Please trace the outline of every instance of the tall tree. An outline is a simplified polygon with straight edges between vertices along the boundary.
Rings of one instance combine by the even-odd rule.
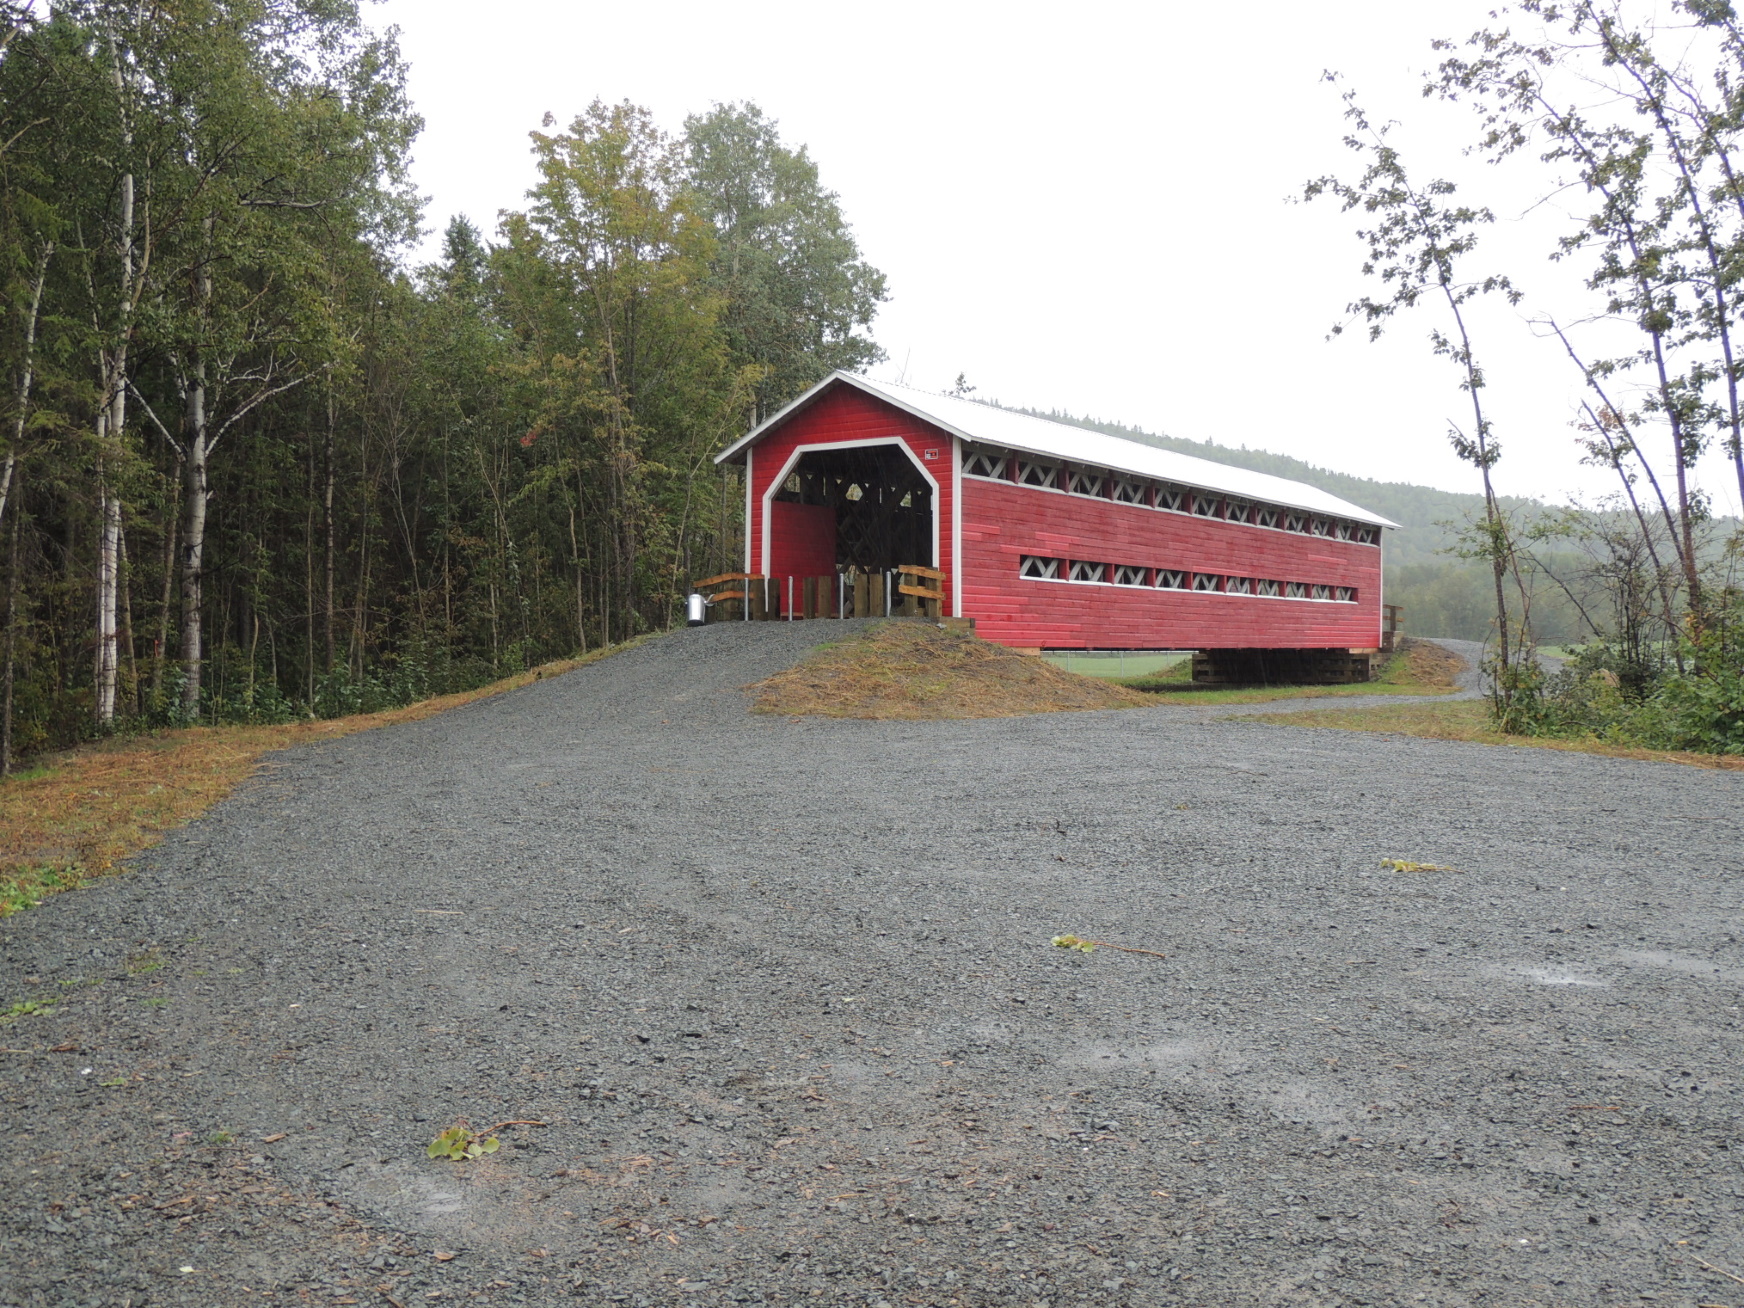
[[[723,324],[736,361],[756,368],[754,424],[835,369],[858,371],[884,358],[883,352],[865,333],[886,293],[885,275],[864,260],[835,193],[822,187],[818,168],[803,145],[795,150],[782,143],[777,123],[749,102],[717,105],[708,113],[687,118],[684,133],[685,179],[695,195],[698,212],[710,222],[718,242],[710,264],[711,283],[724,301]]]
[[[664,621],[677,597],[669,576],[679,543],[672,534],[671,497],[688,500],[688,484],[729,429],[744,397],[743,379],[732,366],[708,269],[715,243],[683,183],[678,150],[641,107],[596,102],[563,132],[532,134],[539,175],[528,210],[505,219],[501,270],[506,292],[504,311],[526,344],[541,387],[542,418],[528,438],[565,442],[578,477],[591,464],[602,477],[610,584],[604,595],[607,635],[631,636],[657,614],[640,611],[646,587],[666,581],[657,612]]]
[[[1498,274],[1463,276],[1458,265],[1477,245],[1479,228],[1494,221],[1490,210],[1458,202],[1454,183],[1438,179],[1420,185],[1412,180],[1386,129],[1372,124],[1351,92],[1345,94],[1346,116],[1352,127],[1344,142],[1366,162],[1355,183],[1327,175],[1306,184],[1306,199],[1328,195],[1340,200],[1344,211],[1358,211],[1373,223],[1357,232],[1368,251],[1362,272],[1381,281],[1383,296],[1362,295],[1347,310],[1367,323],[1371,341],[1378,338],[1395,315],[1428,299],[1443,309],[1447,326],[1431,328],[1432,350],[1455,364],[1472,410],[1470,432],[1450,422],[1449,439],[1457,455],[1478,470],[1485,504],[1477,551],[1492,571],[1498,656],[1493,683],[1498,706],[1505,716],[1511,709],[1516,687],[1516,654],[1532,659],[1524,609],[1519,632],[1514,631],[1507,596],[1509,576],[1520,589],[1519,568],[1507,520],[1501,509],[1490,473],[1502,453],[1483,403],[1485,376],[1476,356],[1468,319],[1470,302],[1485,294],[1499,294],[1514,304],[1520,297],[1506,278]]]

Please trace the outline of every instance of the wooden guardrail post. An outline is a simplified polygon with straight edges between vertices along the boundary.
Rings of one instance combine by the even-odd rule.
[[[1403,606],[1384,604],[1381,638],[1381,649],[1390,652],[1396,650],[1403,634]]]
[[[726,573],[695,582],[692,589],[704,594],[707,604],[705,611],[706,620],[711,623],[726,620],[745,620],[749,615],[749,598],[755,582],[759,580],[753,573]],[[715,589],[734,585],[732,589]],[[737,612],[732,608],[737,604]]]
[[[904,597],[903,612],[908,616],[923,616],[936,621],[942,616],[942,604],[945,597],[943,587],[946,575],[943,571],[920,565],[900,565],[896,570],[901,580],[896,592]]]

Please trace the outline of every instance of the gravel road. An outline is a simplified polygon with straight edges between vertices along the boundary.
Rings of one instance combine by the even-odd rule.
[[[0,1001],[59,1001],[0,1028],[0,1303],[33,1305],[426,1304],[1259,1305],[1737,1305],[1744,1289],[1703,1263],[1744,1275],[1739,1085],[1744,775],[1556,752],[1310,730],[1174,708],[951,722],[788,721],[748,715],[740,687],[787,664],[832,627],[764,624],[683,631],[568,675],[431,719],[278,754],[258,779],[116,877],[0,923]],[[427,1141],[461,1115],[480,1127],[513,1118],[500,1152],[467,1164],[427,1161]],[[1062,931],[1163,952],[1167,957],[1050,947]],[[1386,872],[1389,857],[1448,870]]]

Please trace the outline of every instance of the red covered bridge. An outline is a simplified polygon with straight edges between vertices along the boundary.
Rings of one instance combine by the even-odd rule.
[[[972,618],[983,638],[1023,648],[1356,651],[1383,645],[1381,532],[1393,523],[1314,487],[959,398],[934,395],[837,371],[718,456],[746,469],[746,574],[766,579],[767,612],[801,610],[820,615],[854,611],[855,578],[883,577],[906,564],[932,569],[945,616]]]

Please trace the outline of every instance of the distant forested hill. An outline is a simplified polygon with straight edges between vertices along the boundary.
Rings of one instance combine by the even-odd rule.
[[[1022,410],[1035,416],[1091,429],[1147,445],[1310,484],[1400,524],[1400,530],[1387,536],[1386,559],[1391,566],[1450,561],[1440,552],[1453,544],[1454,529],[1444,524],[1459,524],[1483,513],[1483,499],[1479,493],[1464,494],[1406,483],[1383,482],[1324,469],[1292,457],[1259,450],[1154,434],[1119,424],[1071,416],[1063,413]],[[1503,503],[1510,511],[1531,513],[1545,508],[1538,500],[1505,497]]]

